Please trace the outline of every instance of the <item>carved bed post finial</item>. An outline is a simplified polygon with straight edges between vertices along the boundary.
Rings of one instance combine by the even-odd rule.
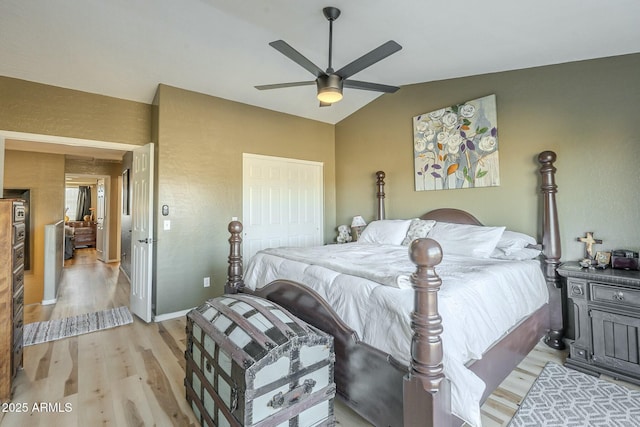
[[[380,220],[385,219],[385,195],[384,188],[385,184],[384,179],[386,175],[383,171],[376,171],[376,177],[377,193],[376,193],[378,205],[377,206],[377,219]]]
[[[562,340],[564,335],[561,292],[562,283],[556,271],[561,259],[561,248],[556,199],[557,187],[555,180],[556,169],[554,163],[557,157],[554,151],[544,151],[538,155],[538,160],[541,165],[540,169],[541,181],[541,189],[543,197],[543,240],[544,272],[547,283],[550,289],[550,330],[544,341],[551,347],[557,349],[563,349],[565,346]]]
[[[435,271],[435,266],[442,261],[442,250],[436,240],[428,239],[415,239],[411,244],[409,251],[411,260],[417,265],[417,271],[410,277],[415,296],[414,311],[411,316],[411,325],[413,332],[411,351],[411,366],[409,375],[405,376],[403,388],[403,426],[408,427],[421,427],[426,425],[441,426],[454,425],[451,413],[451,397],[450,382],[445,378],[443,365],[442,320],[438,312],[437,293],[442,283]]]
[[[243,270],[241,249],[243,224],[238,221],[231,221],[228,226],[228,230],[231,235],[229,239],[230,249],[228,260],[228,277],[223,292],[231,294],[237,293],[240,288],[244,286],[243,277]]]
[[[415,294],[414,311],[411,316],[411,325],[413,332],[411,351],[411,375],[419,378],[425,389],[432,392],[438,391],[440,383],[444,378],[443,367],[443,350],[441,336],[443,330],[442,325],[442,320],[438,312],[438,305],[437,294],[442,282],[436,273],[434,267],[442,261],[442,251],[440,246],[434,239],[415,239],[409,248],[411,261],[417,265],[417,270],[411,277],[411,281]]]

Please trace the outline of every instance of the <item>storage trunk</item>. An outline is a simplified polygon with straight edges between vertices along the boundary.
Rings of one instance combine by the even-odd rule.
[[[247,295],[226,295],[209,301],[187,314],[186,380],[186,397],[203,426],[334,426],[335,422],[333,401],[335,396],[333,338],[298,319],[279,306],[265,299]]]

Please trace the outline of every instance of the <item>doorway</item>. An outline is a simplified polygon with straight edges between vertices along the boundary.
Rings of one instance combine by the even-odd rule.
[[[109,237],[112,225],[117,227],[118,221],[111,221],[109,210],[112,200],[110,189],[111,177],[103,175],[79,174],[65,173],[65,221],[69,234],[73,234],[73,245],[74,249],[83,248],[94,248],[98,260],[105,262],[116,261],[118,259],[110,259],[110,241]],[[115,235],[119,234],[116,229]]]
[[[10,131],[0,129],[0,149],[3,155],[0,164],[0,176],[4,177],[3,188],[31,189],[31,223],[29,230],[33,233],[31,239],[31,271],[24,277],[30,291],[29,295],[25,295],[25,303],[30,304],[41,302],[43,297],[44,257],[44,248],[41,230],[48,224],[62,220],[65,214],[65,172],[78,172],[91,175],[109,175],[111,183],[104,184],[112,194],[109,195],[110,205],[107,211],[116,224],[109,224],[110,228],[106,243],[111,252],[110,256],[105,256],[105,262],[117,262],[119,253],[119,235],[116,231],[120,217],[117,213],[122,160],[124,155],[134,149],[137,145]],[[32,169],[37,157],[38,171]]]

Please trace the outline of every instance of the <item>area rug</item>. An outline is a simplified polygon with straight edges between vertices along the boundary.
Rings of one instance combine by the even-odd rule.
[[[508,427],[538,427],[542,426],[557,427],[573,426],[578,427],[596,426],[609,427],[617,426],[624,427],[640,426],[640,392],[567,368],[549,361],[528,392]]]
[[[23,334],[23,345],[27,346],[60,339],[128,324],[133,322],[133,318],[127,307],[123,306],[121,307],[65,318],[33,323],[25,324]]]

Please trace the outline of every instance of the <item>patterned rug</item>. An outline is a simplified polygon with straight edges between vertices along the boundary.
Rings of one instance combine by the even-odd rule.
[[[128,324],[133,322],[133,318],[127,307],[123,306],[121,307],[65,318],[41,322],[25,324],[23,335],[23,345],[27,346],[60,339]]]
[[[562,366],[549,361],[538,377],[509,424],[508,427],[537,427],[541,426],[558,427],[572,426],[581,427],[594,426],[611,427],[616,426],[625,427],[640,426],[640,391],[632,390]]]

